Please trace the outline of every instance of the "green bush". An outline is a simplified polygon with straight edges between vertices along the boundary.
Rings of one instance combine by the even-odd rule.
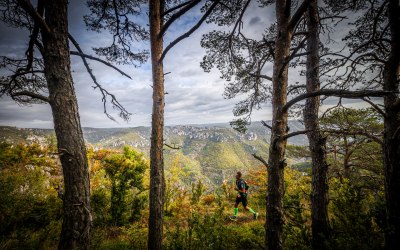
[[[342,179],[342,181],[336,179],[331,182],[331,200],[330,207],[332,231],[332,245],[339,249],[383,249],[384,237],[382,228],[376,223],[380,218],[375,216],[382,216],[383,201],[383,195],[375,197],[370,194],[361,188],[355,185],[347,179]]]

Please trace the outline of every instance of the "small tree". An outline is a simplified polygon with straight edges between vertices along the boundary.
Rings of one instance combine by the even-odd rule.
[[[143,181],[143,177],[144,173],[148,167],[148,163],[144,158],[143,154],[138,153],[137,151],[127,146],[123,150],[123,154],[112,154],[104,158],[104,167],[107,174],[111,181],[111,216],[113,225],[120,226],[124,224],[124,214],[127,210],[126,197],[128,189],[133,188],[140,190],[144,190]]]
[[[371,108],[367,109],[354,109],[341,107],[333,110],[326,114],[321,120],[322,131],[327,138],[327,150],[329,158],[329,162],[331,167],[330,171],[331,175],[347,178],[354,178],[354,181],[368,183],[374,180],[378,181],[375,188],[383,184],[383,159],[382,155],[383,137],[383,121],[379,114]]]

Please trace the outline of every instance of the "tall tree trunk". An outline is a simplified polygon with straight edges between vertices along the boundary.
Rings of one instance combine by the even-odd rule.
[[[148,244],[148,249],[156,250],[157,249],[162,249],[163,221],[164,185],[165,187],[164,178],[163,145],[164,111],[164,84],[163,65],[161,60],[161,56],[163,51],[163,40],[160,34],[162,19],[161,15],[163,8],[163,0],[151,0],[149,4],[150,33],[152,69],[153,85],[153,102],[152,125],[150,156],[150,167],[151,171],[150,178],[150,210],[149,221]]]
[[[282,110],[287,101],[288,69],[288,65],[287,60],[289,53],[292,35],[288,26],[290,18],[290,10],[291,6],[290,1],[284,0],[278,0],[276,3],[277,27],[277,35],[275,43],[275,56],[272,81],[273,89],[272,97],[273,119],[272,117],[271,143],[269,151],[268,170],[268,194],[267,198],[266,243],[267,249],[271,250],[283,248],[282,241],[283,225],[284,221],[283,216],[283,205],[282,200],[284,192],[284,179],[285,152],[287,141],[281,139],[287,132],[288,113]]]
[[[45,20],[51,30],[50,34],[43,33],[44,49],[44,56],[45,76],[48,84],[49,96],[53,117],[58,149],[60,153],[60,158],[63,170],[64,180],[64,217],[59,245],[59,249],[89,249],[90,245],[91,218],[90,195],[90,188],[87,156],[78,111],[77,99],[76,99],[70,67],[70,59],[68,39],[68,22],[67,18],[68,0],[59,0],[57,1],[45,1],[46,16]]]
[[[312,162],[312,193],[311,197],[312,233],[312,249],[327,249],[329,240],[329,225],[327,205],[328,205],[328,190],[327,177],[328,165],[326,160],[325,145],[325,138],[321,135],[318,119],[318,114],[320,103],[320,97],[307,98],[303,112],[304,116],[305,129],[309,131],[307,134]],[[308,38],[307,39],[307,52],[306,75],[306,86],[307,92],[314,92],[320,90],[319,71],[319,20],[317,0],[311,0],[308,10],[306,14]]]
[[[400,99],[398,94],[394,93],[384,97],[384,103],[386,114],[384,122],[385,129],[384,138],[384,156],[385,178],[385,190],[387,206],[387,223],[388,227],[385,234],[386,246],[387,249],[400,249],[400,142]],[[391,52],[383,73],[384,81],[384,90],[396,92],[399,93],[400,57],[400,4],[398,0],[390,0],[388,10],[388,16],[391,34]]]

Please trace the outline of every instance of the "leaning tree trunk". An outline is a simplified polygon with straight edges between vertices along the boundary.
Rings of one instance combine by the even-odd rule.
[[[57,139],[57,144],[60,155],[64,178],[64,217],[59,245],[59,249],[89,249],[90,245],[91,217],[90,197],[88,165],[85,146],[78,111],[77,99],[76,99],[70,67],[70,58],[68,40],[67,0],[60,0],[56,1],[45,1],[46,16],[45,20],[52,32],[48,34],[43,33],[44,49],[44,56],[45,76],[47,81],[49,93],[49,98],[52,111],[55,131]]]
[[[163,7],[163,0],[151,0],[149,6],[150,30],[151,53],[153,85],[153,102],[152,125],[150,156],[150,167],[151,171],[150,176],[150,210],[149,221],[148,244],[148,249],[156,250],[157,249],[162,249],[163,223],[164,183],[163,141],[164,115],[164,83],[163,66],[161,58],[163,50],[163,40],[160,33],[162,22],[161,14]]]
[[[329,237],[329,225],[327,205],[328,205],[328,190],[327,177],[328,165],[326,160],[325,145],[325,138],[321,135],[318,119],[318,114],[320,103],[320,97],[307,98],[303,112],[304,118],[305,128],[308,132],[307,133],[312,162],[312,193],[311,197],[312,235],[312,249],[327,249]],[[320,90],[319,71],[319,20],[317,0],[311,0],[308,10],[306,14],[308,38],[307,39],[307,46],[306,81],[306,88],[307,92],[314,92]]]
[[[384,103],[386,114],[384,121],[385,130],[384,137],[384,156],[385,178],[385,190],[387,206],[387,223],[388,227],[385,236],[386,249],[400,249],[400,99],[398,95],[399,90],[400,60],[400,4],[398,0],[390,0],[388,10],[388,16],[391,34],[391,52],[383,73],[384,81],[384,90],[388,91],[397,92],[384,97]]]
[[[282,242],[283,226],[284,221],[283,216],[283,207],[284,179],[285,152],[287,141],[280,138],[287,133],[288,113],[282,109],[287,101],[288,69],[288,64],[286,61],[288,57],[291,43],[291,33],[288,26],[290,18],[290,1],[278,0],[276,3],[277,27],[277,35],[275,43],[275,57],[273,69],[272,86],[273,84],[272,103],[273,113],[271,135],[271,143],[269,151],[268,170],[268,184],[266,232],[266,247],[270,250],[283,248]]]

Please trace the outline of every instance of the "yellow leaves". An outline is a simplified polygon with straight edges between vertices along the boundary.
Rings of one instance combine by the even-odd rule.
[[[216,201],[216,198],[214,194],[207,194],[209,195],[204,195],[201,200],[204,204],[209,206]]]

